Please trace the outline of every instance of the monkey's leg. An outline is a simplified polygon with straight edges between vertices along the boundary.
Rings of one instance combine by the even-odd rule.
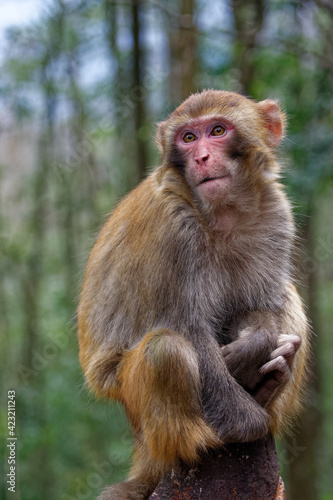
[[[199,451],[220,444],[216,434],[204,421],[200,402],[201,386],[196,352],[189,341],[177,334],[168,330],[160,330],[149,333],[133,350],[125,352],[117,368],[118,387],[116,396],[124,405],[138,438],[134,458],[134,465],[128,481],[109,486],[102,493],[98,500],[145,500],[152,493],[169,464],[181,459],[191,462],[197,460]],[[101,373],[107,373],[108,364],[106,360],[98,365],[102,367]],[[104,386],[110,378],[103,376]]]
[[[204,422],[200,401],[200,378],[196,352],[190,342],[176,333],[169,330],[158,330],[150,333],[133,349],[125,353],[117,371],[120,384],[120,399],[123,403],[138,438],[134,458],[134,465],[128,481],[110,486],[103,491],[98,500],[144,500],[153,492],[161,477],[169,465],[180,459],[193,463],[198,457],[199,451],[218,444],[218,439],[214,431]]]
[[[169,330],[159,330],[148,333],[136,348],[125,353],[119,372],[119,377],[122,387],[122,400],[136,433],[141,434],[152,459],[162,464],[169,465],[180,459],[190,462],[196,461],[200,450],[205,450],[209,447],[217,445],[218,441],[216,434],[204,421],[201,405],[201,383],[196,352],[191,343],[181,336]]]
[[[269,431],[269,416],[266,410],[260,406],[250,394],[239,384],[236,381],[229,372],[223,357],[223,353],[215,340],[209,336],[202,336],[201,340],[197,342],[196,349],[198,353],[201,376],[203,381],[202,398],[206,421],[210,423],[217,432],[222,442],[228,443],[233,442],[243,442],[254,441],[267,435]]]

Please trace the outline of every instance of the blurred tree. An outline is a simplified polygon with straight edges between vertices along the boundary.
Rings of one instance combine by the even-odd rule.
[[[170,63],[170,71],[169,82],[171,101],[174,105],[177,105],[192,93],[198,90],[196,84],[198,68],[197,62],[198,58],[197,43],[197,29],[195,23],[195,0],[184,0],[175,4],[170,0],[167,7],[170,9],[169,17],[171,21],[169,29]]]
[[[94,226],[92,220],[95,213],[95,204],[96,194],[99,186],[97,169],[93,146],[89,138],[89,114],[88,109],[89,101],[81,88],[79,83],[84,61],[81,56],[83,45],[89,50],[85,32],[82,28],[82,13],[63,5],[61,0],[58,0],[62,8],[66,22],[64,24],[60,48],[62,59],[60,67],[62,72],[65,76],[66,85],[63,85],[62,90],[67,100],[70,111],[70,119],[67,125],[68,142],[67,146],[70,152],[67,159],[67,163],[62,166],[57,185],[57,201],[59,209],[58,225],[64,236],[63,241],[64,270],[66,289],[71,311],[76,300],[77,292],[78,248],[83,248],[82,233],[89,227],[92,231]],[[89,219],[88,227],[82,228],[75,218],[78,207]]]
[[[146,122],[146,112],[145,108],[146,90],[144,83],[145,66],[144,47],[142,40],[143,36],[142,21],[142,3],[137,0],[131,0],[132,27],[133,41],[133,59],[132,63],[133,73],[133,86],[132,90],[134,106],[135,140],[136,144],[136,159],[137,163],[138,179],[142,180],[146,172],[147,164],[147,158],[145,141],[142,133]]]
[[[255,71],[256,67],[254,62],[255,58],[255,54],[258,42],[258,36],[263,27],[265,10],[266,5],[264,0],[231,0],[232,8],[234,17],[235,31],[234,52],[235,66],[239,71],[239,75],[240,91],[250,96],[253,95],[252,90],[252,85],[255,78]]]

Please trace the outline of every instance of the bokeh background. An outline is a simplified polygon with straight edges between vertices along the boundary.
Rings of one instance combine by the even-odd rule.
[[[17,406],[18,470],[16,494],[7,492],[6,481],[8,451],[2,439],[0,499],[29,500],[93,500],[103,485],[123,479],[129,468],[132,439],[123,410],[116,404],[97,400],[86,391],[78,361],[75,314],[83,269],[96,234],[117,200],[137,184],[159,160],[153,139],[156,123],[192,92],[206,87],[239,91],[256,99],[278,98],[289,116],[288,136],[280,150],[285,166],[284,181],[293,200],[299,235],[298,252],[299,283],[314,330],[312,373],[306,406],[295,434],[278,442],[280,461],[290,500],[333,500],[333,488],[333,114],[333,0],[47,0],[1,0],[0,5],[0,169],[1,186],[0,223],[1,258],[0,265],[1,380],[2,384],[1,435],[7,437],[7,390],[16,389]]]

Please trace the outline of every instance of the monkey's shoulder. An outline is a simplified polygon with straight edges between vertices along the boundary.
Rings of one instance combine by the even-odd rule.
[[[159,179],[160,172],[158,168],[126,196],[120,202],[111,214],[101,231],[93,251],[95,261],[96,254],[101,252],[104,248],[107,253],[118,250],[123,251],[126,246],[129,251],[138,255],[142,252],[147,255],[163,247],[178,243],[182,240],[193,239],[193,232],[199,229],[195,207],[189,201],[186,189],[178,177],[170,172],[170,178]]]

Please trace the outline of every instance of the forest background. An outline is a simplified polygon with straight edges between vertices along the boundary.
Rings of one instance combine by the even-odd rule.
[[[278,442],[279,457],[290,500],[333,500],[333,225],[333,2],[329,0],[195,0],[50,0],[39,4],[33,21],[25,22],[23,5],[16,12],[15,22],[2,33],[0,59],[0,238],[1,244],[0,285],[0,373],[3,390],[1,402],[1,436],[7,438],[7,390],[16,390],[17,486],[15,495],[7,491],[8,451],[5,438],[1,442],[1,470],[0,499],[23,500],[93,500],[103,485],[123,479],[129,468],[132,439],[123,410],[116,404],[96,400],[86,391],[78,360],[75,315],[84,266],[99,228],[116,202],[140,181],[159,160],[153,140],[155,124],[193,91],[208,88],[235,90],[259,100],[269,97],[279,99],[289,118],[288,136],[280,150],[285,163],[284,182],[293,201],[299,236],[297,261],[300,287],[314,331],[312,372],[306,406],[295,434]],[[0,14],[10,8],[10,0],[1,2]]]

